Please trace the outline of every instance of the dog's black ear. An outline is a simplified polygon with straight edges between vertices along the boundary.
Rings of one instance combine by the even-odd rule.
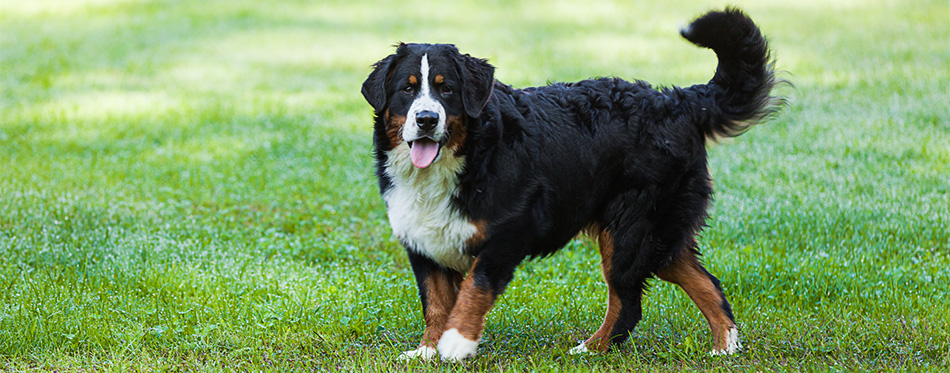
[[[386,107],[388,98],[386,83],[390,75],[396,58],[396,54],[392,54],[377,62],[373,65],[374,69],[363,83],[361,91],[364,97],[373,108],[377,114],[381,113]]]
[[[461,91],[464,108],[467,115],[474,118],[478,117],[485,106],[492,92],[492,88],[494,83],[494,67],[487,62],[487,60],[476,58],[466,54],[458,56],[455,60],[458,69],[463,83]]]

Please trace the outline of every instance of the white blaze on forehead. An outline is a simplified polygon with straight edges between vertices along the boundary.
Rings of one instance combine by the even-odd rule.
[[[430,135],[434,141],[440,141],[445,134],[446,128],[446,115],[444,107],[436,98],[432,96],[429,80],[430,66],[428,61],[427,54],[423,54],[420,64],[421,86],[419,92],[413,101],[408,111],[406,124],[403,128],[402,138],[408,142]],[[423,134],[416,125],[416,115],[424,111],[430,111],[438,114],[438,124],[431,134]]]
[[[421,75],[421,90],[420,94],[423,96],[429,96],[429,84],[428,80],[429,70],[429,65],[428,61],[427,54],[424,54],[421,61],[420,73]]]

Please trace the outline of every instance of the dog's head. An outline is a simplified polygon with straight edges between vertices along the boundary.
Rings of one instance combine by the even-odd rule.
[[[466,130],[465,126],[470,118],[477,118],[486,104],[491,93],[494,68],[484,60],[459,53],[455,46],[446,44],[399,44],[395,53],[376,63],[373,71],[363,84],[361,92],[374,109],[377,116],[378,131],[384,131],[387,144],[376,144],[384,150],[390,150],[404,143],[410,148],[410,157],[415,167],[424,168],[436,161],[445,146],[458,148],[464,140]]]

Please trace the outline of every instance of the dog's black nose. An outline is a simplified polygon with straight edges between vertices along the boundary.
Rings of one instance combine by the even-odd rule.
[[[422,131],[426,132],[430,131],[434,129],[438,123],[439,117],[437,113],[430,111],[423,111],[416,114],[416,122],[419,127]]]

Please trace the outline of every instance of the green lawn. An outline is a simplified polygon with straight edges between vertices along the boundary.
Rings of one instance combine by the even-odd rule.
[[[721,2],[557,2],[385,3],[353,1],[70,1],[0,1],[0,369],[49,371],[470,370],[809,370],[948,369],[950,362],[950,8],[946,1],[738,1],[770,38],[780,67],[796,87],[781,89],[791,103],[775,120],[710,150],[710,162],[718,194],[701,242],[708,268],[722,280],[739,322],[746,352],[732,357],[708,357],[711,342],[704,319],[680,289],[656,280],[644,301],[644,318],[624,348],[603,355],[569,356],[565,352],[596,329],[603,317],[606,293],[593,243],[581,238],[552,258],[525,263],[489,317],[479,357],[458,366],[394,360],[397,353],[415,347],[423,328],[415,285],[402,248],[391,236],[371,164],[371,109],[358,92],[371,64],[391,52],[395,41],[453,42],[464,52],[489,59],[498,67],[497,78],[519,87],[609,75],[668,85],[688,85],[709,80],[716,65],[714,53],[694,47],[678,36],[677,27]]]

